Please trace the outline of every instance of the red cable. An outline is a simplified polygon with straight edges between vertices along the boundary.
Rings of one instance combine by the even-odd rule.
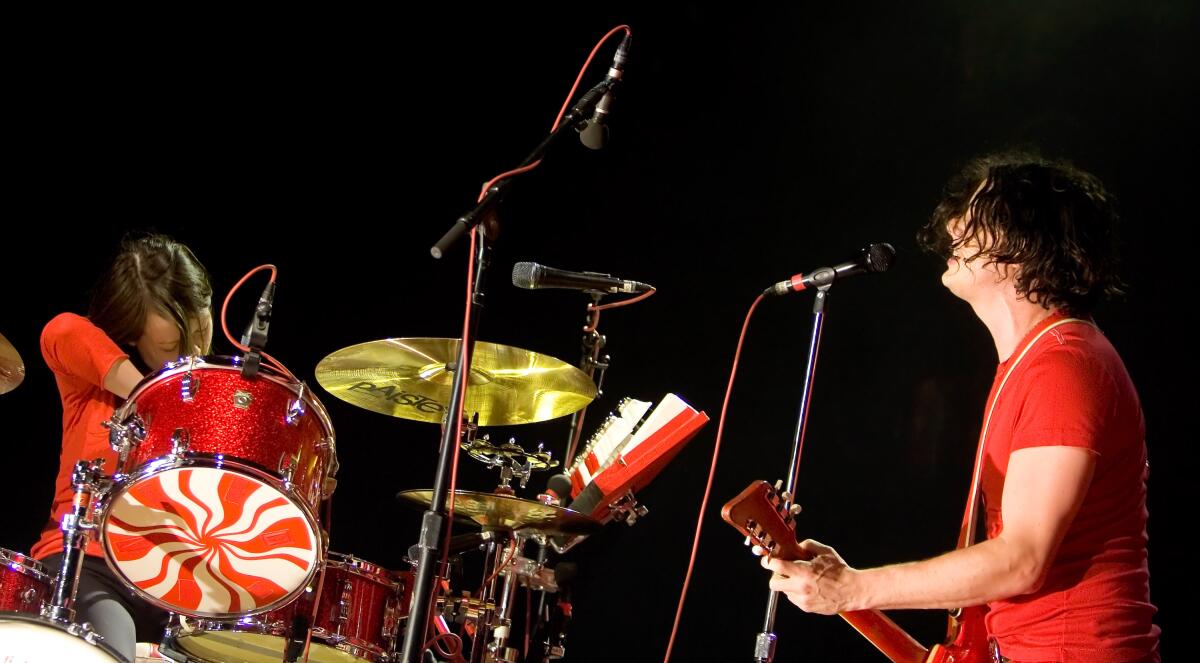
[[[669,661],[680,622],[686,596],[693,571],[700,539],[704,514],[709,498],[718,458],[726,415],[745,337],[752,315],[763,298],[761,293],[755,300],[748,311],[740,334],[719,420],[712,460],[705,490],[698,516],[695,534],[688,567],[681,593],[673,626],[664,659],[664,663]]]
[[[228,305],[234,294],[250,276],[267,269],[271,270],[270,284],[276,283],[277,269],[273,264],[264,264],[251,270],[240,279],[227,294],[222,306],[220,320],[222,329],[228,341],[236,348],[242,352],[249,352],[250,348],[237,341],[228,330],[226,319]],[[259,353],[267,360],[268,364],[285,375],[293,381],[300,382],[283,364],[265,352]]]
[[[645,299],[654,294],[656,290],[652,288],[639,296],[603,305],[598,305],[589,303],[588,307],[588,311],[592,313],[591,323],[583,328],[583,331],[590,333],[597,329],[601,311],[628,305]]]

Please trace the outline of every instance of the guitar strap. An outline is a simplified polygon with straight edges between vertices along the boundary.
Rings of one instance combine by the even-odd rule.
[[[988,405],[978,444],[972,481],[957,544],[958,550],[971,545],[974,541],[981,496],[980,485],[986,441],[993,412],[1005,385],[1019,363],[1043,335],[1061,325],[1076,322],[1087,324],[1094,324],[1089,321],[1075,318],[1063,318],[1048,325],[1032,338],[1020,351],[1007,369],[1003,378],[992,396]]]

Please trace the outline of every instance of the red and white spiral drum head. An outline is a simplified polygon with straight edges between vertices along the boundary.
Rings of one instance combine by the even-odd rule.
[[[143,598],[169,611],[196,617],[224,618],[268,611],[288,603],[304,589],[322,561],[325,548],[317,514],[319,502],[331,492],[337,465],[333,432],[323,406],[301,384],[290,381],[264,366],[254,379],[243,378],[235,359],[193,357],[182,360],[145,379],[113,417],[114,440],[121,456],[113,488],[105,500],[100,534],[110,567]]]

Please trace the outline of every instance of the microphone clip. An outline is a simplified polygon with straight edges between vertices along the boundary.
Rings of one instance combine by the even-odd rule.
[[[247,327],[241,339],[241,343],[249,348],[243,357],[241,373],[244,378],[251,379],[256,377],[261,363],[261,353],[266,344],[273,307],[273,301],[275,286],[275,282],[270,282],[266,287],[256,306],[253,318]]]

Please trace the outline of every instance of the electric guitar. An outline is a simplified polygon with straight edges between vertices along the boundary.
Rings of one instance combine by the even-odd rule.
[[[991,660],[983,618],[986,611],[985,605],[950,611],[946,640],[928,650],[879,610],[865,610],[845,612],[838,614],[894,663],[986,663]],[[797,543],[794,514],[790,496],[780,494],[766,481],[756,481],[722,508],[721,517],[746,537],[748,544],[758,545],[774,557],[785,560],[807,559],[808,555]]]

